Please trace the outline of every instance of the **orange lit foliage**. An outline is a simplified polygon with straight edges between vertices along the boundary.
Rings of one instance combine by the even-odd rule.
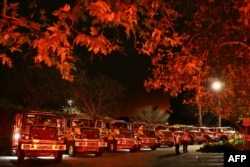
[[[213,96],[208,85],[214,78],[219,78],[226,82],[227,87],[224,91],[224,97],[229,97],[235,100],[237,85],[232,81],[237,78],[239,84],[247,83],[236,75],[239,70],[242,74],[247,75],[250,70],[244,66],[244,69],[234,66],[235,62],[241,61],[247,58],[249,47],[246,38],[250,36],[249,29],[244,26],[248,24],[246,14],[248,14],[249,5],[241,7],[244,1],[249,2],[249,0],[226,0],[216,1],[170,0],[166,2],[162,0],[124,0],[126,1],[118,0],[88,0],[90,1],[81,0],[69,1],[71,4],[62,4],[60,8],[52,12],[52,19],[49,19],[46,9],[41,9],[39,15],[35,13],[37,19],[33,19],[34,13],[30,13],[29,17],[25,17],[19,14],[18,4],[11,4],[7,5],[7,0],[4,0],[3,11],[0,20],[0,30],[1,34],[0,39],[2,63],[11,66],[11,61],[7,55],[11,52],[20,51],[25,43],[37,52],[33,59],[36,64],[44,63],[49,66],[55,66],[61,73],[63,78],[69,80],[74,80],[71,71],[75,69],[74,64],[76,58],[73,53],[75,45],[86,47],[88,51],[94,55],[107,55],[115,50],[122,50],[123,44],[119,35],[123,32],[128,37],[134,39],[134,46],[138,53],[150,56],[152,60],[152,76],[145,82],[145,86],[148,90],[157,89],[162,89],[174,96],[181,92],[185,91],[194,90],[195,94],[195,99],[186,99],[185,103],[194,103],[204,106],[213,106],[212,103],[206,102]],[[225,57],[225,48],[230,51]],[[243,17],[238,17],[241,11]],[[111,29],[113,34],[107,33]],[[239,21],[243,21],[245,25],[241,24]],[[31,8],[37,10],[37,5],[36,8]]]
[[[185,103],[202,105],[202,112],[211,111],[217,114],[221,114],[223,118],[236,122],[238,118],[249,114],[249,97],[241,93],[250,91],[247,85],[249,73],[249,52],[250,48],[248,43],[249,39],[246,38],[250,36],[248,27],[241,23],[239,12],[240,6],[243,1],[223,1],[198,1],[186,0],[188,1],[174,1],[175,8],[180,14],[185,20],[180,19],[180,29],[179,36],[182,36],[181,43],[175,48],[168,49],[160,47],[151,57],[153,66],[152,71],[153,77],[149,78],[145,83],[145,87],[149,90],[154,89],[160,89],[171,94],[173,97],[184,91],[189,91],[195,95],[188,95],[184,101]],[[216,78],[224,82],[225,86],[219,93],[215,93],[211,88],[211,84]],[[221,103],[220,107],[218,104],[219,99]]]
[[[161,1],[151,1],[147,0],[135,2],[129,0],[125,1],[86,1],[82,0],[74,1],[70,1],[71,4],[62,4],[62,7],[52,12],[50,21],[45,9],[41,9],[39,15],[32,11],[28,17],[21,16],[18,3],[14,4],[7,4],[7,0],[5,0],[3,13],[0,19],[1,25],[0,31],[2,32],[0,43],[5,50],[1,54],[2,62],[11,66],[11,61],[7,56],[9,51],[13,52],[22,50],[22,46],[26,44],[36,51],[34,58],[35,64],[44,63],[48,66],[55,66],[61,73],[63,78],[69,80],[74,80],[70,70],[75,70],[74,63],[76,59],[73,53],[74,46],[79,45],[87,48],[89,52],[95,55],[107,55],[116,50],[122,50],[123,45],[119,35],[119,31],[123,30],[127,37],[130,38],[132,34],[135,40],[134,44],[136,48],[140,53],[144,53],[149,55],[153,53],[155,49],[160,43],[168,47],[175,45],[180,42],[177,34],[170,37],[163,34],[166,29],[173,30],[172,21],[178,15],[165,4]],[[118,34],[105,34],[108,29],[116,30]],[[40,18],[37,21],[34,16]],[[46,4],[48,7],[50,4]]]
[[[242,6],[240,6],[239,10],[241,14],[241,16],[240,21],[244,23],[245,25],[249,27],[250,25],[250,11],[249,13],[250,9],[250,0],[242,0]]]

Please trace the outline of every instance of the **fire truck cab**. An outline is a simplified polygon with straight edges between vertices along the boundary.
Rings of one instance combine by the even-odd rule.
[[[57,122],[57,116],[50,112],[38,111],[28,111],[30,112],[17,113],[14,117],[13,127],[12,148],[13,152],[17,155],[18,159],[18,163],[23,162],[25,157],[51,156],[54,157],[56,162],[59,163],[62,161],[62,155],[66,149],[66,145],[62,142],[64,142],[63,133],[58,129]]]
[[[118,148],[119,149],[129,149],[131,153],[132,152],[136,151],[138,147],[138,141],[135,137],[134,131],[131,129],[130,128],[130,124],[127,122],[123,120],[110,120],[106,125],[107,134],[105,138],[108,144],[108,149],[112,152],[116,152]]]
[[[174,146],[174,137],[173,132],[169,130],[167,126],[163,124],[153,124],[151,125],[155,131],[156,134],[158,138],[159,143],[158,146],[159,147],[162,145],[168,145],[170,147]]]
[[[142,147],[148,147],[152,149],[150,150],[156,150],[158,146],[158,139],[154,130],[152,129],[150,129],[149,125],[145,122],[133,122],[132,125],[134,132],[136,136],[139,141],[139,145],[138,148],[139,149]]]
[[[97,156],[102,156],[104,150],[107,146],[107,142],[104,141],[104,137],[101,135],[100,130],[99,128],[95,128],[94,120],[85,116],[84,116],[79,115],[75,116],[71,115],[73,116],[65,116],[64,120],[66,125],[64,130],[65,134],[65,142],[67,146],[67,152],[70,156],[74,157],[77,153],[94,153],[96,157]]]

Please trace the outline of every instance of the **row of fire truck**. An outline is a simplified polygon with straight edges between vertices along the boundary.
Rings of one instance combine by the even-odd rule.
[[[94,120],[86,116],[63,114],[54,114],[50,112],[31,111],[29,112],[19,113],[15,115],[13,129],[13,137],[12,146],[13,152],[18,156],[18,162],[22,162],[25,157],[48,156],[54,156],[57,163],[58,162],[62,162],[62,153],[67,153],[73,157],[79,153],[93,153],[97,156],[101,156],[105,148],[112,152],[116,152],[119,149],[129,149],[132,153],[143,147],[148,147],[155,151],[161,144],[169,144],[169,146],[173,146],[173,136],[171,135],[166,136],[167,131],[157,129],[151,127],[144,122],[137,122],[129,123],[123,120],[111,120],[105,123],[101,120]],[[165,134],[166,138],[163,138]]]
[[[186,132],[188,133],[191,140],[190,139],[190,144],[197,143],[199,144],[204,143],[214,142],[223,141],[221,142],[227,141],[231,139],[235,139],[239,137],[241,137],[241,133],[240,133],[233,128],[231,127],[198,127],[190,125],[189,126],[185,125],[172,125],[174,126],[169,126],[168,129],[172,131],[177,132],[181,134],[184,132]]]
[[[137,123],[131,124],[122,120],[111,120],[105,123],[101,120],[94,120],[86,116],[63,114],[55,114],[50,112],[36,111],[28,111],[30,112],[17,113],[14,118],[13,125],[12,147],[13,153],[17,155],[19,163],[23,162],[26,157],[51,156],[55,157],[55,161],[59,163],[62,161],[62,155],[66,153],[73,157],[81,153],[92,153],[98,156],[102,156],[103,152],[106,147],[110,152],[115,152],[119,149],[128,149],[132,152],[136,151],[142,147],[146,147],[147,146],[154,150],[158,147],[158,141],[154,131],[146,129],[146,123]],[[144,126],[144,128],[140,127]]]
[[[14,118],[13,131],[13,139],[12,144],[13,152],[18,156],[18,162],[22,162],[25,157],[47,156],[51,156],[55,157],[55,161],[59,163],[62,161],[62,155],[66,153],[73,157],[81,153],[92,153],[98,156],[102,156],[104,150],[107,149],[112,152],[115,152],[119,149],[129,149],[131,153],[136,151],[143,147],[148,147],[155,150],[162,145],[174,146],[174,134],[179,133],[180,135],[184,131],[189,132],[191,143],[197,142],[199,144],[205,141],[204,136],[212,140],[211,133],[222,134],[217,136],[219,141],[225,137],[228,139],[233,136],[228,130],[219,130],[222,132],[212,132],[211,129],[209,131],[202,127],[195,129],[191,126],[180,127],[174,126],[168,126],[161,124],[157,124],[149,125],[144,122],[135,122],[129,123],[123,120],[111,120],[107,122],[100,120],[94,120],[86,116],[81,115],[59,114],[55,114],[50,112],[36,111],[28,111],[30,112],[17,113]],[[203,134],[201,136],[197,134]]]

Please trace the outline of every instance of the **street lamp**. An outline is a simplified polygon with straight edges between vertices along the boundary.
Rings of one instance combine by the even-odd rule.
[[[220,81],[216,81],[212,83],[212,89],[217,92],[219,92],[222,88],[222,83]],[[221,113],[220,112],[222,111],[219,111],[218,120],[218,126],[221,127]],[[220,105],[220,99],[218,99],[218,104],[220,108],[221,103]]]
[[[70,114],[72,111],[72,107],[71,107],[73,103],[73,100],[70,99],[67,101],[69,106],[70,106],[70,112],[69,110]]]
[[[212,86],[213,90],[218,91],[220,91],[222,87],[222,83],[220,81],[216,81],[214,82],[213,82]]]

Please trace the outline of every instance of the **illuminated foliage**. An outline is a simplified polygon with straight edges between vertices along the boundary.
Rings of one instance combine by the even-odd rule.
[[[145,86],[148,91],[155,89],[161,89],[172,96],[176,96],[182,92],[191,92],[195,94],[185,99],[183,103],[195,104],[204,108],[209,111],[209,106],[217,108],[216,98],[221,98],[221,107],[215,113],[221,113],[221,108],[226,113],[222,113],[224,118],[229,118],[233,111],[249,104],[245,104],[248,98],[244,93],[249,91],[247,86],[249,73],[249,68],[246,64],[249,60],[249,15],[249,0],[206,0],[202,1],[186,0],[171,0],[167,1],[159,0],[73,0],[63,1],[59,4],[50,5],[51,1],[42,0],[22,1],[18,3],[11,3],[12,1],[3,0],[2,13],[0,20],[0,45],[1,49],[0,56],[2,63],[11,66],[12,62],[9,55],[24,51],[24,46],[29,46],[28,51],[32,51],[35,65],[45,64],[50,67],[55,66],[60,72],[64,79],[73,81],[72,70],[76,70],[75,63],[77,59],[73,53],[76,46],[86,48],[92,55],[105,56],[114,51],[122,51],[125,45],[123,35],[133,40],[134,47],[139,53],[150,57],[152,61],[151,75],[145,82]],[[211,92],[210,83],[217,79],[222,80],[226,85],[223,91],[215,98],[215,94]],[[22,5],[29,5],[29,10],[25,11],[20,10]]]
[[[187,95],[183,102],[187,104],[195,104],[202,109],[202,113],[210,111],[222,116],[222,118],[230,120],[234,122],[238,118],[249,114],[249,108],[247,102],[248,96],[238,92],[247,92],[249,88],[247,87],[249,72],[249,68],[247,65],[249,61],[249,28],[241,22],[242,15],[238,12],[243,1],[212,1],[191,1],[172,1],[173,9],[179,13],[181,17],[175,28],[179,30],[179,36],[181,36],[181,42],[177,47],[173,47],[169,49],[165,47],[161,47],[158,51],[151,55],[152,63],[152,76],[145,81],[145,86],[149,91],[153,89],[161,89],[165,92],[173,96],[177,96],[182,92],[190,92],[191,95]],[[225,85],[223,89],[220,93],[215,93],[211,87],[211,83],[217,79],[222,81]],[[220,105],[217,104],[219,99]],[[244,107],[245,111],[241,111]]]
[[[95,55],[107,55],[116,50],[122,50],[124,44],[120,43],[119,32],[124,31],[127,37],[133,36],[136,49],[141,53],[148,54],[152,54],[159,43],[169,46],[178,44],[179,40],[177,33],[172,37],[162,34],[165,29],[173,30],[172,20],[178,15],[161,1],[121,1],[85,1],[83,0],[63,2],[58,9],[51,11],[52,15],[47,13],[46,9],[40,8],[39,13],[33,11],[42,4],[42,1],[31,1],[30,6],[30,10],[23,17],[22,11],[19,7],[23,5],[22,2],[16,3],[8,3],[7,0],[4,0],[3,11],[0,20],[1,24],[0,31],[2,35],[0,39],[2,50],[1,56],[3,64],[7,64],[11,67],[11,60],[8,56],[9,52],[22,51],[22,46],[27,44],[36,52],[34,56],[34,63],[39,64],[44,63],[48,66],[55,66],[61,73],[63,78],[72,81],[73,77],[70,72],[75,69],[74,62],[76,59],[73,54],[73,50],[76,45],[83,46],[91,53]],[[111,29],[114,33],[106,33]],[[46,4],[47,8],[50,5]]]
[[[239,9],[239,10],[241,14],[240,21],[244,23],[245,25],[249,27],[250,25],[249,20],[250,22],[249,18],[250,20],[250,11],[249,13],[250,9],[250,0],[244,0],[240,3],[242,3]]]

